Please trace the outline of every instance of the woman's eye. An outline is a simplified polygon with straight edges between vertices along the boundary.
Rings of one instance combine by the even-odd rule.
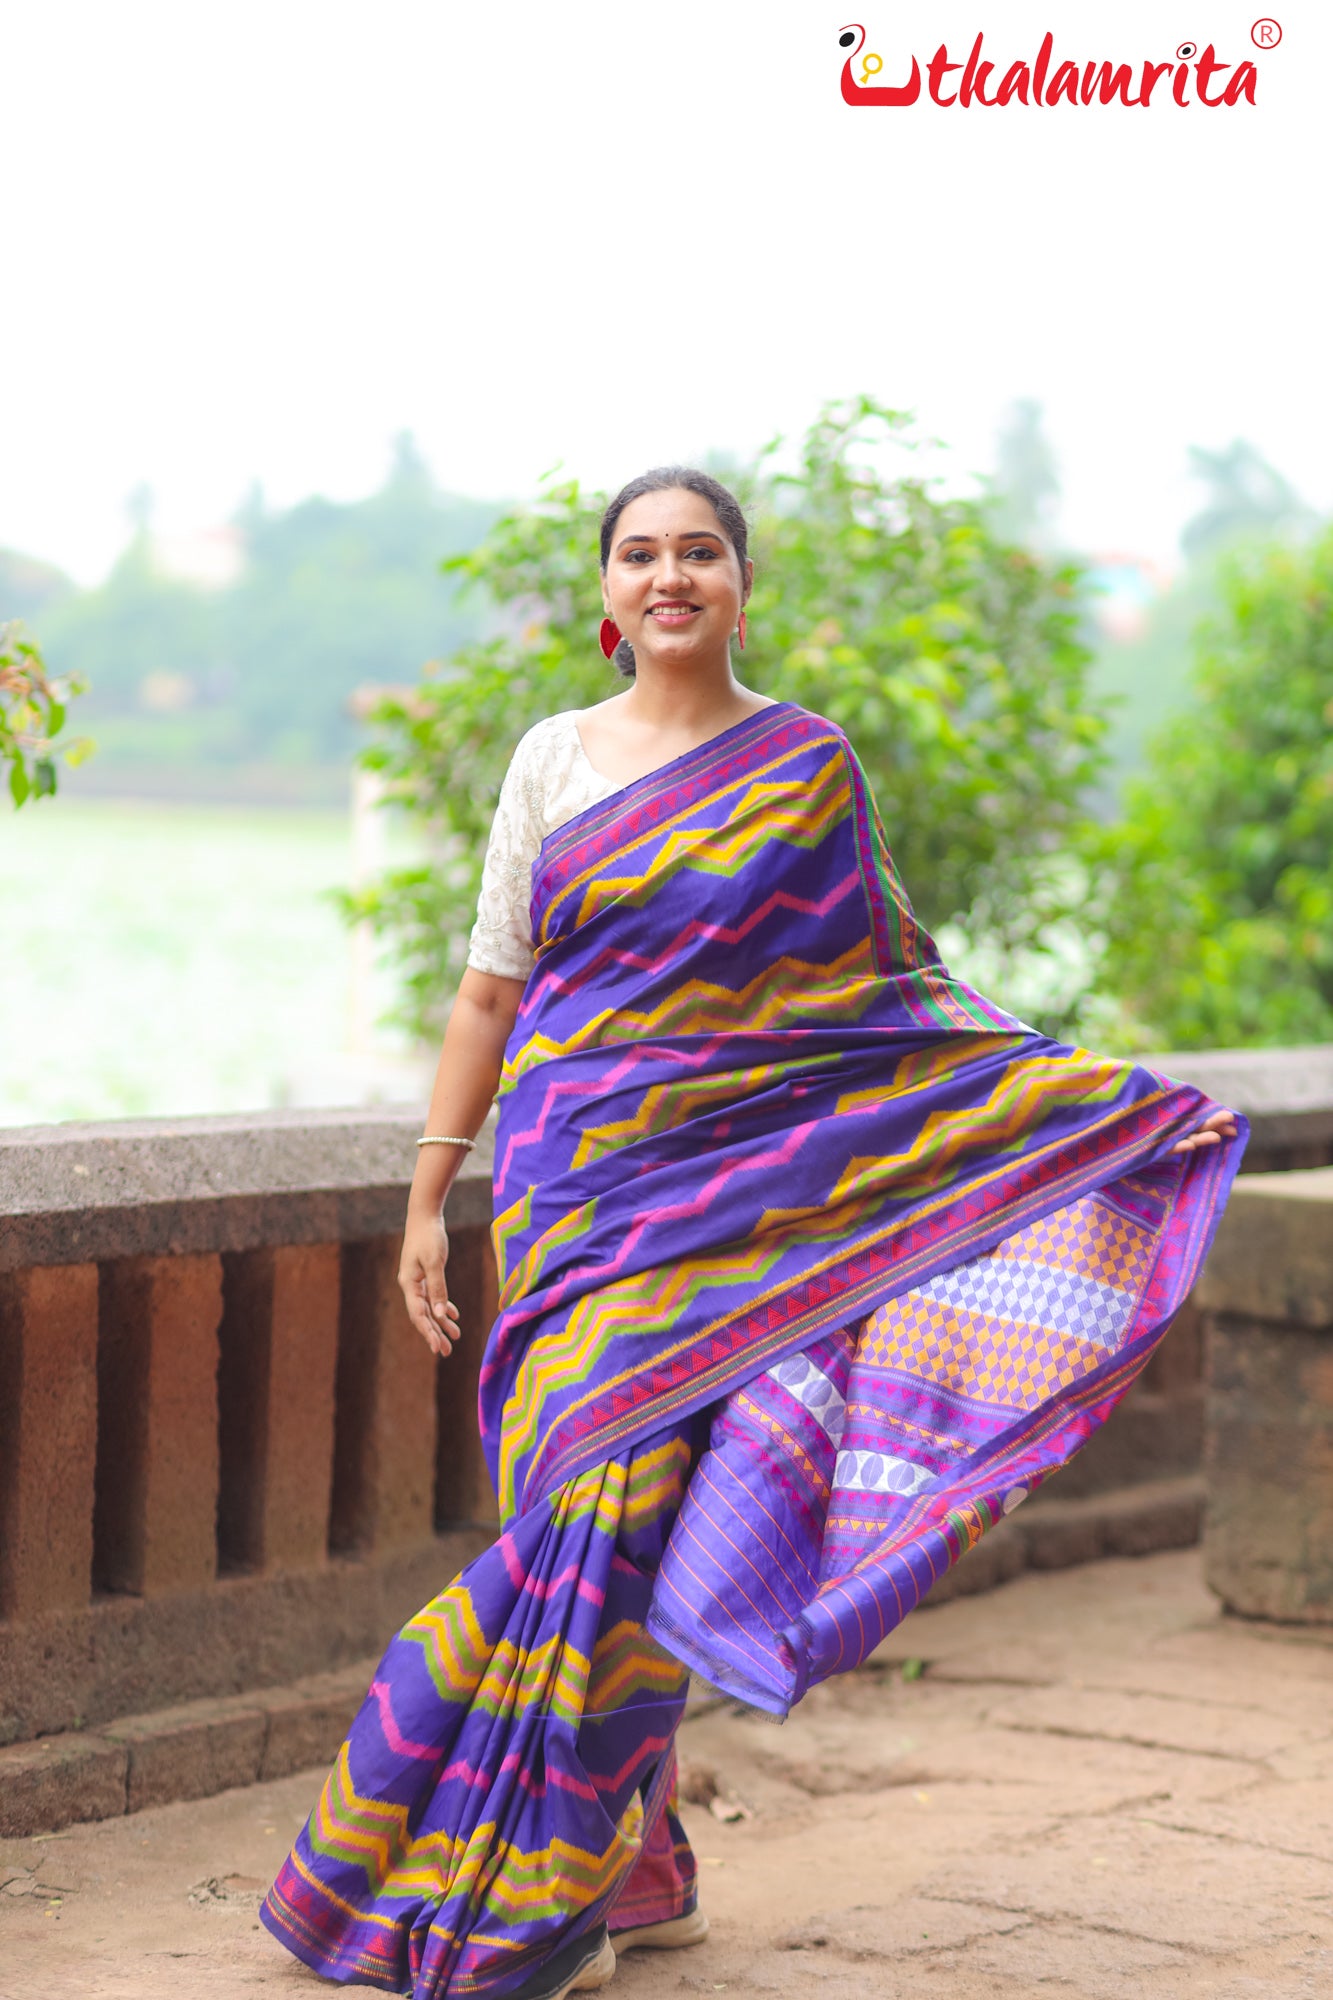
[[[686,551],[686,555],[703,558],[711,561],[717,559],[717,551],[705,545],[698,545]]]

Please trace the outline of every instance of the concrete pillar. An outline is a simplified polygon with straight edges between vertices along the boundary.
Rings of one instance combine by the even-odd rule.
[[[436,1426],[435,1358],[411,1324],[397,1282],[401,1236],[397,1234],[343,1245],[331,1545],[337,1551],[378,1551],[420,1543],[433,1533]]]
[[[224,1255],[219,1377],[220,1453],[218,1548],[222,1568],[270,1571],[318,1566],[327,1556],[332,1481],[340,1271],[337,1243],[278,1247]]]
[[[98,1360],[99,1401],[94,1576],[100,1588],[147,1595],[206,1586],[215,1579],[218,1452],[217,1366],[222,1293],[219,1255],[135,1256],[101,1266]]]
[[[20,1619],[51,1611],[86,1607],[91,1591],[97,1408],[98,1278],[95,1263],[40,1266],[0,1275],[0,1617]]]
[[[1245,1615],[1298,1622],[1333,1622],[1333,1168],[1249,1176],[1237,1182],[1199,1287],[1206,1330],[1205,1523],[1205,1578],[1230,1609]]]

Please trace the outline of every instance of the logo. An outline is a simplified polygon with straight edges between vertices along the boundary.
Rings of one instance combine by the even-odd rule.
[[[1212,109],[1255,103],[1257,72],[1254,61],[1221,62],[1211,41],[1201,52],[1194,41],[1181,42],[1172,61],[1056,60],[1053,32],[1046,32],[1032,60],[1013,60],[1000,72],[1000,63],[985,56],[985,34],[978,31],[966,59],[953,60],[944,42],[924,65],[924,82],[930,101],[943,108],[1018,104],[1037,107],[1107,105],[1144,108],[1168,102],[1183,108],[1195,102]],[[923,92],[923,65],[914,54],[904,83],[882,83],[884,60],[875,51],[865,51],[866,29],[860,24],[850,24],[839,33],[839,47],[848,52],[841,73],[841,94],[848,106],[911,106]],[[1256,48],[1275,49],[1283,33],[1277,21],[1265,16],[1254,23],[1250,36]]]

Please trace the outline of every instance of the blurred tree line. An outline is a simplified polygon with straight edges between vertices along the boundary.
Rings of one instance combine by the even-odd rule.
[[[136,499],[131,542],[102,585],[82,591],[49,566],[0,550],[0,619],[24,617],[55,673],[78,676],[89,688],[79,713],[98,738],[100,775],[118,767],[174,769],[188,785],[191,769],[242,764],[345,765],[359,743],[359,725],[347,710],[348,698],[361,684],[414,679],[423,659],[454,649],[478,630],[478,610],[459,602],[458,579],[439,571],[440,553],[472,547],[494,518],[494,507],[439,492],[410,437],[399,438],[390,474],[377,494],[351,504],[313,498],[287,509],[271,509],[256,491],[234,518],[237,574],[214,588],[163,571],[155,558],[148,497]]]
[[[995,998],[1006,1002],[1006,968],[1079,938],[1079,977],[1035,1021],[1050,1031],[1134,1050],[1333,1039],[1333,536],[1250,444],[1190,455],[1206,499],[1182,535],[1186,566],[1130,640],[1100,632],[1085,566],[1055,545],[1058,470],[1035,401],[1015,405],[1000,440],[996,480],[980,500],[940,498],[913,468],[911,428],[901,415],[864,397],[828,407],[791,455],[771,447],[746,466],[716,466],[748,506],[757,568],[744,677],[756,687],[827,714],[848,730],[870,772],[898,860],[923,921],[996,951]],[[365,684],[404,683],[380,698],[363,758],[422,832],[422,859],[343,899],[347,916],[378,928],[402,977],[401,1020],[422,1037],[438,1032],[463,961],[495,795],[515,741],[539,716],[604,700],[622,685],[598,654],[597,524],[605,497],[552,478],[534,503],[505,511],[441,494],[406,437],[383,488],[364,502],[269,509],[257,493],[236,516],[240,573],[212,591],[159,572],[145,503],[130,547],[100,589],[79,592],[51,567],[0,550],[0,618],[25,616],[42,643],[9,633],[0,748],[16,798],[52,790],[65,693],[91,680],[80,706],[107,761],[170,766],[186,777],[206,765],[342,763],[365,740],[347,697]]]
[[[1108,711],[1094,608],[1081,564],[1051,548],[1058,475],[1035,402],[1016,405],[1001,440],[997,478],[982,501],[940,499],[891,456],[913,442],[900,415],[864,398],[827,408],[785,471],[772,447],[751,466],[718,467],[748,505],[757,570],[744,675],[750,685],[825,713],[848,730],[870,773],[900,866],[923,921],[998,950],[1000,1001],[1008,967],[1077,931],[1084,957],[1079,980],[1036,1024],[1130,1050],[1333,1038],[1333,531],[1309,541],[1310,511],[1248,444],[1191,456],[1208,496],[1186,531],[1185,575],[1155,609],[1157,644],[1166,633],[1173,667],[1164,728],[1145,729],[1138,779],[1102,790]],[[383,933],[403,978],[402,1019],[423,1037],[438,1032],[463,961],[493,802],[514,742],[541,715],[606,699],[620,684],[592,643],[600,613],[595,554],[602,495],[552,482],[535,504],[508,512],[476,550],[450,564],[508,616],[500,635],[456,650],[409,692],[380,702],[365,759],[424,831],[424,858],[346,899],[346,912]]]
[[[1146,773],[1127,782],[1120,820],[1092,832],[1087,847],[1095,892],[1090,913],[1100,944],[1098,982],[1119,1001],[1122,1039],[1139,1048],[1271,1045],[1333,1040],[1333,527],[1311,541],[1295,545],[1268,538],[1231,546],[1217,568],[1218,603],[1196,632],[1190,703],[1149,742]]]

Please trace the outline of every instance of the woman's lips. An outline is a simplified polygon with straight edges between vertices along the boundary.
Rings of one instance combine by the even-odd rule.
[[[700,607],[690,604],[681,605],[657,605],[650,608],[648,615],[660,623],[680,623],[699,613]]]

